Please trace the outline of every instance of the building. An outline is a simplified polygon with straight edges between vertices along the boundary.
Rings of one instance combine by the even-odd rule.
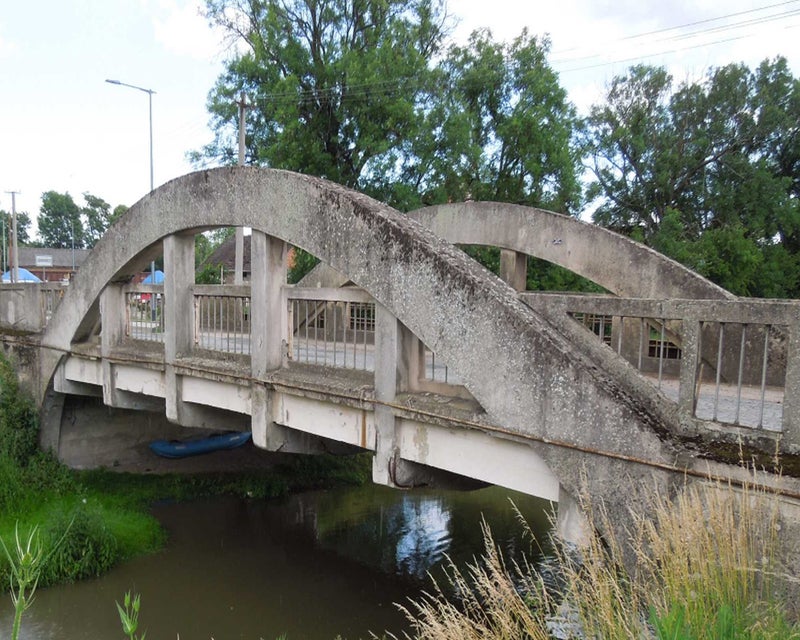
[[[74,273],[86,259],[89,253],[87,249],[73,249],[29,247],[19,247],[19,266],[26,269],[44,281],[54,282],[69,281]]]

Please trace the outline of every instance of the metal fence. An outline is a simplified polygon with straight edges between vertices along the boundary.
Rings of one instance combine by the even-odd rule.
[[[125,330],[126,336],[132,339],[153,342],[163,342],[164,336],[164,298],[162,285],[136,285],[128,288],[125,293],[126,313],[125,320]]]
[[[788,361],[798,355],[790,353],[788,336],[800,309],[796,303],[789,301],[717,301],[681,300],[668,301],[528,293],[521,297],[536,310],[566,314],[630,364],[672,401],[690,403],[692,417],[746,428],[779,431],[783,428],[785,391]]]
[[[289,358],[295,362],[366,371],[375,371],[374,343],[375,339],[375,305],[362,290],[342,288],[327,296],[314,298],[309,296],[319,295],[319,290],[289,290]]]
[[[206,286],[195,288],[194,299],[194,344],[198,347],[222,352],[249,355],[251,351],[251,343],[250,296],[245,287],[218,287]]]

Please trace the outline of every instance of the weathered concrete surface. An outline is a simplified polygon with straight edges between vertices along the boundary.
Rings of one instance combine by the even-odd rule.
[[[509,433],[563,443],[568,446],[532,445],[571,492],[579,490],[581,468],[589,465],[593,494],[621,507],[629,502],[629,491],[619,478],[627,476],[635,483],[651,478],[651,469],[627,465],[621,457],[629,456],[672,464],[682,456],[667,437],[676,426],[675,410],[595,344],[563,334],[518,300],[514,291],[418,223],[380,203],[327,182],[290,173],[243,167],[197,172],[164,185],[132,207],[96,246],[60,305],[41,342],[58,353],[89,334],[96,323],[100,294],[107,283],[126,279],[149,261],[166,235],[216,226],[247,226],[302,247],[343,273],[373,296],[452,367],[495,424],[507,425]],[[593,450],[611,452],[620,458],[595,457],[584,452]]]
[[[434,206],[414,211],[408,214],[439,236],[455,244],[475,244],[498,247],[543,259],[563,267],[600,285],[609,291],[623,297],[733,299],[733,295],[678,263],[631,239],[598,226],[586,223],[569,216],[531,207],[496,202],[466,202]]]
[[[691,450],[680,445],[674,436],[681,430],[675,407],[579,327],[558,327],[519,301],[515,291],[417,222],[369,198],[324,181],[287,172],[241,167],[197,172],[166,184],[133,206],[96,247],[67,293],[41,341],[50,358],[43,360],[41,398],[61,355],[96,330],[100,296],[106,284],[126,280],[159,253],[164,236],[219,226],[244,226],[302,247],[363,288],[453,368],[486,413],[486,423],[502,426],[503,439],[525,441],[532,454],[545,462],[572,496],[585,489],[593,500],[602,500],[611,507],[615,524],[623,526],[637,501],[632,487],[672,484],[671,467],[694,466]],[[636,269],[647,282],[646,266],[632,253],[624,269]],[[610,282],[611,275],[586,273],[592,280]]]

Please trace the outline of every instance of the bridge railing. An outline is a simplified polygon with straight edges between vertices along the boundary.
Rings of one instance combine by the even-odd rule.
[[[0,283],[0,328],[21,331],[39,332],[47,326],[55,310],[62,298],[66,286],[60,282],[26,283]]]
[[[374,300],[365,291],[353,287],[331,288],[310,288],[286,287],[289,331],[288,358],[294,362],[366,371],[375,371],[375,355],[374,351],[376,310]]]
[[[376,303],[370,295],[357,287],[305,288],[287,285],[282,289],[287,311],[286,358],[290,362],[370,372],[374,372],[376,364]],[[259,329],[251,323],[251,285],[241,285],[192,285],[192,301],[193,345],[196,349],[251,356],[251,345]],[[138,341],[163,342],[165,338],[165,298],[163,285],[137,285],[122,286],[125,303],[125,338]],[[416,390],[447,394],[466,395],[459,381],[436,354],[419,340],[414,338],[411,388]]]
[[[800,370],[800,354],[796,342],[800,305],[794,301],[737,300],[733,301],[623,299],[610,296],[592,296],[557,294],[534,294],[529,292],[521,296],[529,306],[544,313],[566,314],[624,359],[693,418],[757,430],[785,431],[788,424],[797,424],[797,409],[785,391]]]
[[[251,350],[250,287],[243,285],[195,285],[193,291],[194,343],[196,347],[229,353],[250,355]]]
[[[124,287],[125,311],[125,335],[130,339],[151,342],[164,342],[164,307],[165,301],[163,285],[132,284]]]

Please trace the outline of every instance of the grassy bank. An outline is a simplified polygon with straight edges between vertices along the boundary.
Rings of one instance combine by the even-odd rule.
[[[164,534],[159,524],[148,512],[149,504],[162,499],[182,500],[220,495],[237,495],[255,498],[276,497],[290,492],[367,481],[370,473],[370,459],[302,456],[268,470],[243,474],[225,474],[141,476],[103,471],[75,472],[61,465],[53,456],[38,450],[38,427],[33,402],[19,391],[15,373],[7,361],[0,357],[0,536],[8,547],[12,547],[17,528],[23,539],[37,526],[46,559],[39,581],[39,586],[76,580],[101,574],[120,561],[158,549],[164,542]],[[0,584],[9,585],[9,563],[0,552]]]

